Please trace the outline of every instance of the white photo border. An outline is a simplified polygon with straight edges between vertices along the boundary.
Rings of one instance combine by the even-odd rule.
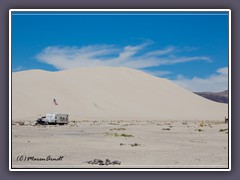
[[[10,9],[9,12],[9,171],[231,171],[231,9]],[[228,12],[228,19],[229,25],[228,29],[229,33],[228,45],[228,83],[229,97],[228,110],[229,122],[228,127],[229,131],[228,138],[228,168],[206,168],[202,169],[196,168],[173,168],[175,169],[167,168],[159,168],[155,169],[149,168],[112,168],[114,169],[105,168],[107,169],[97,168],[56,168],[12,168],[12,51],[11,47],[12,38],[11,34],[12,28],[12,13],[15,12],[65,12],[63,13],[70,12],[80,12],[78,13],[87,12],[105,12],[109,13],[110,12],[140,12],[155,12],[153,13],[160,12],[175,12],[173,13],[180,12]]]

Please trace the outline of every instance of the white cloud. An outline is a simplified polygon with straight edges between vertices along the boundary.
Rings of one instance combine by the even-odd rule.
[[[211,62],[210,58],[205,56],[196,56],[194,57],[183,57],[175,58],[172,60],[165,63],[167,64],[171,64],[182,63],[191,61],[200,60],[204,60],[210,62]]]
[[[218,73],[224,75],[228,75],[228,68],[226,66],[225,68],[221,68],[217,70]]]
[[[162,65],[170,65],[180,63],[184,63],[192,61],[202,61],[211,62],[210,58],[206,56],[176,56],[177,53],[183,51],[187,52],[196,50],[198,48],[192,47],[187,47],[179,48],[172,46],[167,47],[162,49],[155,49],[148,52],[147,48],[153,41],[145,41],[144,43],[137,45],[128,45],[120,47],[113,45],[108,45],[104,44],[100,45],[91,45],[78,47],[76,46],[50,46],[43,49],[36,57],[40,61],[49,64],[53,66],[59,70],[69,69],[79,67],[111,66],[128,67],[130,68],[141,69],[152,67],[156,67]],[[178,75],[177,79],[172,81],[185,88],[195,92],[209,91],[214,92],[220,91],[228,89],[228,68],[226,67],[217,70],[214,74],[212,74],[206,78],[195,77],[193,78],[187,78],[181,75]],[[173,72],[167,71],[152,71],[144,70],[148,73],[157,76],[161,77],[165,77]]]
[[[174,51],[176,49],[172,46],[169,47],[165,49],[152,51],[145,54],[145,58],[146,57],[154,56],[152,57],[157,56],[168,54]]]
[[[114,45],[92,45],[79,47],[59,46],[51,46],[47,47],[40,52],[36,57],[40,61],[52,65],[56,68],[60,70],[73,68],[78,67],[83,67],[106,66],[119,66],[124,67],[135,68],[139,69],[142,68],[153,67],[161,65],[167,65],[186,62],[199,60],[206,61],[210,61],[209,57],[204,56],[182,57],[178,57],[174,56],[174,52],[177,51],[175,47],[171,46],[164,49],[159,49],[146,52],[146,48],[151,42],[147,40],[146,42],[135,46],[129,45],[122,47],[118,47]]]
[[[12,69],[14,70],[11,71],[16,72],[26,70],[26,68],[22,66],[18,66]]]
[[[155,76],[162,77],[166,77],[164,76],[168,75],[173,73],[170,71],[146,71],[145,69],[145,72]]]
[[[218,92],[229,89],[228,88],[228,68],[226,67],[218,69],[217,69],[216,73],[213,74],[206,78],[203,78],[195,77],[191,79],[185,77],[181,75],[178,75],[177,79],[173,81],[177,84],[191,91],[196,92]]]

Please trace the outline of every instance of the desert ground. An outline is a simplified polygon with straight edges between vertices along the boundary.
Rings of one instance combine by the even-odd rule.
[[[35,125],[34,122],[13,122],[12,127],[12,167],[15,168],[228,168],[228,125],[222,121],[166,121],[144,120],[82,120],[77,121],[73,120],[67,125]],[[46,158],[49,156],[56,159],[63,156],[60,161],[26,160],[27,157],[42,158]],[[107,165],[91,163],[96,159],[104,161],[108,158],[111,162],[117,161],[122,164],[111,164]],[[18,160],[22,155],[24,160]]]

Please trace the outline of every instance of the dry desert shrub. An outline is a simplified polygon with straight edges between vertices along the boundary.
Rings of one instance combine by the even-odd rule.
[[[195,129],[195,131],[202,132],[205,130],[199,128],[197,129]]]
[[[20,121],[17,123],[21,126],[24,126],[26,124],[22,121]]]
[[[117,133],[112,133],[106,132],[105,135],[117,137],[133,137],[133,135],[122,133],[121,134]]]
[[[115,131],[113,130],[118,131],[122,131],[127,129],[125,128],[113,128],[111,129],[109,130],[111,131]]]

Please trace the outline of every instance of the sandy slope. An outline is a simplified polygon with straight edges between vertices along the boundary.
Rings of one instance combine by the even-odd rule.
[[[35,120],[39,115],[43,115],[51,111],[70,114],[71,119],[95,119],[114,120],[119,119],[128,120],[133,119],[142,120],[140,119],[149,120],[223,120],[228,114],[227,110],[228,106],[224,104],[212,102],[178,86],[168,80],[155,77],[140,71],[126,68],[100,67],[95,68],[87,68],[77,69],[55,72],[50,72],[39,70],[32,70],[13,73],[12,78],[12,118],[14,121],[19,120]],[[59,104],[51,109],[53,97]]]

